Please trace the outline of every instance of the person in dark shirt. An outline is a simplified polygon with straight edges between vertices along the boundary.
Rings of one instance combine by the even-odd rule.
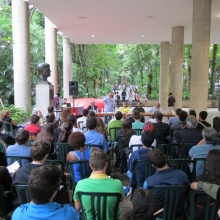
[[[172,94],[172,92],[169,93],[168,104],[168,112],[172,112],[174,107],[175,102],[175,98]]]
[[[202,129],[206,127],[211,127],[211,124],[206,121],[206,119],[208,115],[207,111],[201,111],[199,114],[199,121],[196,128],[198,129]]]
[[[11,136],[10,135],[1,133],[3,129],[3,122],[4,121],[0,120],[0,138],[5,142],[7,146],[12,145],[16,144],[15,143],[15,139]]]

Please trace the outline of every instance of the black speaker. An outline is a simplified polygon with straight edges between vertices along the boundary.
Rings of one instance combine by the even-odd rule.
[[[78,82],[76,81],[70,81],[69,84],[69,95],[72,95],[77,96],[78,94]]]

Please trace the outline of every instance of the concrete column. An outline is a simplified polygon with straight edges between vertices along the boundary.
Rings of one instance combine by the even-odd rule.
[[[53,86],[54,84],[54,93],[55,95],[58,91],[58,80],[57,61],[57,30],[54,25],[49,19],[45,17],[45,62],[49,64],[50,64],[51,74],[51,82]]]
[[[31,82],[30,59],[30,40],[29,17],[29,8],[27,3],[22,0],[12,0],[12,19],[13,51],[13,55],[14,77],[14,92],[15,106],[24,108],[26,110],[31,107]]]
[[[160,79],[159,96],[159,101],[161,105],[161,108],[164,112],[167,108],[167,104],[169,87],[169,53],[170,43],[168,42],[161,42],[160,62]]]
[[[172,28],[172,44],[171,63],[171,69],[170,92],[172,92],[176,100],[175,105],[175,109],[177,108],[181,108],[182,106],[182,86],[183,66],[183,54],[184,28],[180,26],[178,26]]]
[[[63,97],[68,99],[68,101],[72,100],[72,96],[69,96],[69,81],[72,81],[72,53],[70,40],[64,36],[63,37]]]
[[[191,71],[190,94],[190,103],[189,108],[194,110],[198,113],[203,110],[207,110],[208,86],[208,81],[209,59],[210,33],[211,17],[211,0],[193,0],[193,14],[192,47],[192,60]]]

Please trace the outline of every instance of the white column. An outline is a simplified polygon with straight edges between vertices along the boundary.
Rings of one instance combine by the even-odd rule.
[[[54,25],[49,19],[45,17],[45,62],[49,64],[50,64],[51,74],[51,82],[53,86],[54,84],[54,93],[55,95],[58,91],[58,80],[57,61],[57,30]]]
[[[171,70],[171,79],[170,88],[171,86],[170,92],[172,92],[176,100],[175,105],[175,109],[183,107],[182,106],[182,86],[183,66],[183,51],[184,31],[184,27],[178,26],[172,28],[172,41]]]
[[[192,57],[190,89],[190,106],[189,104],[190,109],[194,109],[197,113],[197,114],[201,111],[207,109],[208,87],[208,81],[209,59],[210,33],[211,21],[211,0],[193,0],[193,14],[192,47]]]
[[[68,99],[68,101],[72,100],[72,96],[69,96],[69,81],[72,81],[72,50],[70,40],[64,36],[63,37],[63,97]]]
[[[25,110],[30,109],[31,105],[31,82],[30,59],[30,40],[29,17],[29,7],[27,3],[22,0],[12,0],[12,20],[13,54],[14,80],[14,92],[15,106],[24,108]]]
[[[168,42],[161,42],[160,60],[160,79],[159,96],[159,101],[161,105],[161,108],[164,112],[167,108],[167,104],[169,87],[169,55],[170,43]]]

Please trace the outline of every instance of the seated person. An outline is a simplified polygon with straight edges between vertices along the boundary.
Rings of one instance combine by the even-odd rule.
[[[155,111],[160,111],[160,104],[159,101],[156,105],[151,108],[149,112],[152,113],[157,112]]]
[[[41,129],[39,125],[40,121],[39,123],[40,117],[38,115],[34,114],[31,117],[31,123],[23,128],[28,131],[30,132],[28,133],[32,133],[34,134],[30,134],[30,139],[33,140],[35,139],[37,135],[41,130]]]
[[[29,177],[28,184],[28,189],[31,202],[20,206],[15,210],[12,216],[12,220],[21,220],[19,219],[26,220],[32,219],[62,220],[78,220],[79,217],[75,209],[71,206],[66,204],[62,205],[55,202],[52,202],[59,188],[62,172],[61,174],[61,170],[58,166],[52,165],[47,165],[45,166],[41,166],[33,170],[32,171]]]
[[[86,123],[88,116],[89,111],[87,109],[83,109],[82,116],[83,114],[83,116],[77,119],[77,124],[79,129],[80,128],[82,130],[83,127],[86,127]],[[80,124],[80,127],[79,126]]]
[[[133,117],[135,121],[136,122],[132,123],[132,129],[143,129],[144,123],[143,123],[140,121],[141,117],[141,115],[139,111],[133,111]]]
[[[154,214],[159,208],[158,200],[156,196],[151,190],[137,189],[134,194],[132,200],[132,209],[126,212],[124,218],[122,219],[127,220],[137,220],[141,219],[142,220],[147,219],[152,220],[156,219],[156,215],[155,217]]]
[[[16,143],[17,144],[8,146],[7,150],[6,151],[6,156],[16,156],[31,157],[31,149],[28,145],[29,139],[29,132],[23,129],[19,129],[17,133],[16,134],[15,139]],[[29,161],[26,160],[22,160],[22,165],[23,165]],[[9,158],[8,160],[8,165],[12,164],[11,163],[11,161]]]
[[[195,110],[191,109],[190,111],[189,109],[189,115],[195,116],[196,118],[197,115]]]
[[[67,117],[66,121],[69,122],[71,122],[73,126],[72,131],[73,132],[78,132],[78,131],[82,132],[82,131],[79,127],[78,129],[76,122],[77,124],[77,120],[75,115],[71,114],[70,113]]]
[[[133,152],[130,157],[128,163],[128,168],[127,175],[129,179],[131,179],[130,185],[133,186],[134,184],[133,177],[132,179],[132,174],[134,170],[135,161],[138,160],[143,160],[148,159],[148,153],[152,148],[151,149],[152,144],[154,141],[154,135],[152,131],[144,131],[141,136],[142,146],[143,147]],[[144,176],[143,167],[139,167],[138,170],[140,171],[139,175],[140,177],[140,181],[143,185],[144,180]],[[142,179],[141,181],[141,177],[142,175]]]
[[[7,146],[12,145],[16,144],[15,143],[15,141],[14,137],[13,137],[10,135],[3,133],[1,133],[3,130],[3,122],[4,121],[0,120],[0,140],[1,138]]]
[[[10,123],[12,125],[12,129],[15,131],[17,131],[18,126],[17,125],[15,121],[11,118],[11,113],[7,110],[2,110],[1,115],[1,119],[6,122]],[[11,129],[8,125],[7,127],[7,130],[10,131],[11,131]]]
[[[74,132],[72,133],[71,133],[68,139],[68,143],[73,149],[73,151],[70,151],[67,155],[66,160],[68,163],[81,160],[89,160],[89,158],[92,152],[96,150],[96,148],[86,148],[85,145],[85,137],[83,133],[81,132]],[[74,164],[73,166],[75,178],[75,183],[79,183],[77,182],[82,179],[80,171],[80,167],[79,164]],[[88,169],[90,172],[91,174],[91,170],[89,166]]]
[[[65,122],[62,129],[61,130],[61,134],[59,135],[58,142],[65,143],[69,142],[68,141],[68,138],[69,136],[72,132],[73,125],[72,122],[68,122],[70,121],[66,122]]]
[[[141,106],[141,102],[139,101],[137,101],[137,102],[136,106],[137,105],[133,110],[133,112],[136,110],[142,113],[146,112],[145,111],[143,107]],[[144,115],[143,117],[142,115],[140,121],[144,123],[145,121]]]
[[[123,102],[123,106],[119,108],[119,111],[123,114],[128,114],[130,112],[130,108],[129,108],[127,103],[125,102]]]
[[[207,111],[201,111],[199,114],[199,121],[197,125],[197,129],[202,129],[207,127],[211,127],[211,124],[206,121],[206,119],[208,115]]]
[[[95,101],[94,100],[90,102],[92,103],[88,106],[87,110],[90,111],[94,111],[95,113],[98,112],[98,106],[95,105]]]
[[[175,137],[174,138],[176,143],[192,143],[196,144],[202,140],[203,139],[201,130],[197,129],[196,130],[197,123],[197,119],[193,116],[188,116],[186,120],[186,127],[180,130],[175,133]]]
[[[97,150],[92,153],[89,159],[89,163],[91,168],[93,171],[90,177],[79,181],[75,189],[74,196],[75,206],[77,210],[80,210],[81,206],[78,193],[79,191],[88,192],[108,192],[121,193],[122,198],[122,200],[124,196],[124,192],[122,184],[120,180],[109,178],[106,174],[106,169],[108,165],[107,158],[106,154],[102,151],[101,150]],[[115,205],[116,200],[111,199],[107,199],[106,216],[105,220],[106,219],[113,219],[113,217],[114,213],[113,208]],[[84,206],[87,219],[92,219],[91,212],[91,203],[89,203],[87,199],[83,197],[82,199]],[[120,217],[120,211],[119,209],[118,217]]]
[[[160,149],[152,149],[148,154],[148,158],[152,166],[156,168],[156,173],[151,176],[147,177],[144,183],[143,188],[146,189],[154,186],[165,185],[176,185],[187,186],[189,185],[189,181],[187,176],[185,172],[181,170],[176,170],[172,167],[170,167],[167,165],[165,157],[163,153]],[[176,214],[178,217],[179,213],[183,213],[183,210],[185,201],[185,197],[186,191],[181,192],[184,193],[179,197],[183,200],[178,200],[178,209]],[[164,207],[164,199],[162,193],[159,191],[157,191],[156,194],[157,195],[159,200],[160,208]]]
[[[168,125],[169,126],[174,123],[179,121],[179,115],[182,110],[181,108],[177,108],[175,112],[176,115],[173,117],[169,117],[169,119],[167,123]]]

